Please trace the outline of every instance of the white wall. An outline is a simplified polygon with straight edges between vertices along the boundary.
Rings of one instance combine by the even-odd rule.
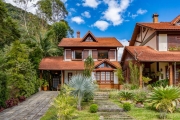
[[[119,82],[118,81],[118,77],[116,76],[116,72],[114,72],[114,84],[118,84]]]
[[[167,51],[167,34],[159,34],[159,51]]]
[[[65,74],[64,79],[64,83],[66,83],[67,85],[68,81],[68,73],[72,73],[72,76],[76,74],[82,74],[84,72],[82,71],[65,71],[65,72],[64,76]]]
[[[154,49],[157,50],[156,47],[157,43],[156,40],[156,36],[154,36],[151,40],[144,45],[145,46],[149,46]]]
[[[159,72],[162,68],[162,72],[161,73],[163,74],[163,78],[160,77],[162,76],[159,76],[159,80],[167,78],[166,77],[166,71],[165,66],[169,65],[167,64],[169,63],[160,62],[159,65]]]

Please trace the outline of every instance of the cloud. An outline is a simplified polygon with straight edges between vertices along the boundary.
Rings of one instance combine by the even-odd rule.
[[[84,23],[84,21],[80,16],[76,16],[76,17],[71,18],[72,21],[78,23],[76,24],[80,24]]]
[[[80,6],[80,3],[76,3],[76,6]]]
[[[124,48],[119,48],[118,51],[118,61],[120,61],[124,50]],[[123,40],[119,40],[122,44],[124,46],[129,46],[129,42],[125,39],[121,39]]]
[[[140,8],[139,10],[138,8],[137,14],[143,15],[144,14],[148,11],[146,10],[144,10]]]
[[[90,18],[91,16],[89,12],[87,11],[86,11],[81,14],[81,15],[87,18]]]
[[[92,26],[96,27],[102,31],[104,31],[108,28],[109,24],[108,22],[101,20],[99,20],[95,22]]]
[[[123,22],[122,13],[125,12],[129,5],[130,5],[131,1],[132,0],[121,0],[121,2],[119,2],[115,0],[104,0],[104,3],[108,5],[108,9],[104,12],[102,13],[104,14],[103,18],[113,23],[114,26],[119,25]]]
[[[140,15],[142,15],[148,12],[146,11],[148,10],[144,10],[140,8],[140,9],[137,10],[136,14],[128,15],[133,18],[133,19]]]
[[[83,0],[84,3],[82,5],[86,7],[97,8],[97,6],[101,3],[97,0]]]

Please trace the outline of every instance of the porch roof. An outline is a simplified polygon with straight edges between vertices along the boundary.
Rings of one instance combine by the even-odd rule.
[[[84,70],[84,61],[65,61],[63,60],[63,56],[59,57],[47,57],[42,59],[40,63],[39,68],[41,70]],[[120,65],[118,61],[108,61],[112,64],[117,67],[120,67]],[[95,61],[95,66],[102,62],[103,61]]]
[[[128,52],[136,59],[134,60],[137,60],[141,62],[176,62],[180,61],[180,52],[172,51],[159,51],[155,50],[152,48],[148,46],[126,46],[125,49]]]

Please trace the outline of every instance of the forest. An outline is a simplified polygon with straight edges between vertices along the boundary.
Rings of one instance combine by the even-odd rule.
[[[59,56],[63,55],[63,49],[57,46],[61,39],[65,37],[73,37],[74,32],[65,20],[65,19],[68,14],[68,12],[65,7],[63,2],[56,0],[40,0],[34,5],[38,8],[35,15],[31,13],[27,12],[27,4],[32,0],[16,0],[16,4],[20,6],[24,9],[19,8],[6,3],[2,0],[0,0],[0,61],[0,110],[4,108],[10,107],[16,104],[19,98],[26,98],[37,92],[40,86],[39,73],[38,67],[40,62],[43,57],[52,56]]]

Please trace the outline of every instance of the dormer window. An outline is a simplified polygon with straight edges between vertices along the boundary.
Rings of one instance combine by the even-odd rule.
[[[180,26],[180,19],[176,24],[176,26]]]

